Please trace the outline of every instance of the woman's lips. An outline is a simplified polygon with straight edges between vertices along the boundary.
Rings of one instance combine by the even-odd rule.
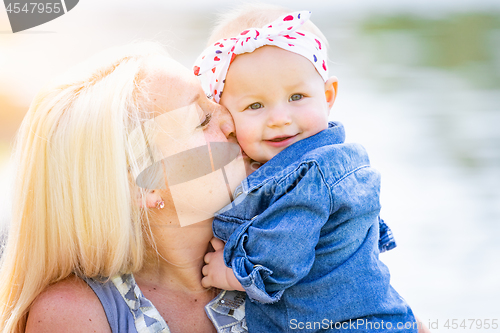
[[[292,136],[286,136],[278,137],[268,140],[264,140],[265,143],[271,146],[276,147],[284,147],[290,145],[295,139],[295,137],[299,134],[296,134]]]

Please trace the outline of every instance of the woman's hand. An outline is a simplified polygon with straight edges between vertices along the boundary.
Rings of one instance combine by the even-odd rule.
[[[224,242],[216,238],[212,238],[211,243],[215,251],[216,252],[210,252],[205,255],[204,260],[206,265],[202,269],[203,277],[201,281],[202,286],[206,288],[213,287],[226,290],[234,290],[245,291],[244,289],[236,278],[232,270],[225,265],[223,257]]]

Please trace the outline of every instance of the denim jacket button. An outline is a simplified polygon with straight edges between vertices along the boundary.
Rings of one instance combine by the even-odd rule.
[[[242,191],[238,191],[234,196],[234,198],[236,198],[243,193]]]
[[[257,264],[253,266],[254,269],[258,267],[264,267],[262,265],[258,264]]]
[[[250,219],[253,220],[259,216],[257,215],[253,217]]]

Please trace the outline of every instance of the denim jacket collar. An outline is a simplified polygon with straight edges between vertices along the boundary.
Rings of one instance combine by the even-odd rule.
[[[328,128],[312,136],[299,141],[293,144],[293,149],[285,149],[279,153],[266,163],[266,168],[257,169],[241,183],[243,192],[247,193],[260,186],[264,182],[269,179],[269,170],[282,170],[284,165],[290,165],[291,161],[296,161],[298,155],[304,155],[309,151],[327,145],[340,144],[345,141],[345,131],[343,125],[339,122],[329,122]],[[235,192],[239,192],[238,188]]]

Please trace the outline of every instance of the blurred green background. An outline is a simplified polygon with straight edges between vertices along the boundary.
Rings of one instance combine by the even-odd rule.
[[[330,118],[342,121],[346,127],[348,141],[360,142],[367,148],[373,165],[382,173],[382,216],[391,226],[399,244],[397,249],[381,256],[391,269],[393,285],[409,302],[419,317],[436,332],[448,331],[444,325],[447,319],[500,319],[500,269],[497,264],[500,253],[500,126],[500,2],[484,0],[471,1],[427,0],[418,2],[405,0],[363,1],[267,1],[295,10],[312,9],[312,19],[329,40],[330,73],[339,77],[339,94]],[[5,11],[0,7],[0,224],[7,227],[9,221],[10,193],[13,166],[8,159],[14,134],[33,97],[46,81],[94,53],[107,47],[143,39],[159,41],[167,47],[174,58],[189,67],[204,46],[216,14],[231,7],[236,1],[141,1],[137,0],[113,1],[82,0],[71,12],[55,20],[24,32],[12,34]],[[477,332],[474,328],[463,331]]]

